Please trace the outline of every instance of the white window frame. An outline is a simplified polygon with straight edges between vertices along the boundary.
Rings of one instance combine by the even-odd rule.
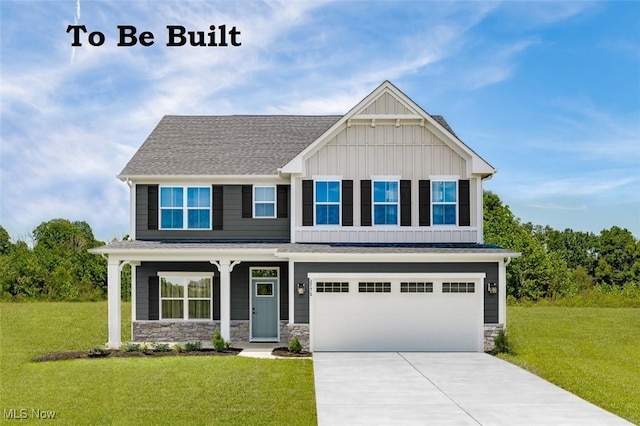
[[[214,290],[213,292],[214,275],[206,273],[200,272],[167,271],[163,272],[159,271],[157,275],[159,279],[158,297],[159,311],[159,320],[164,321],[190,321],[194,322],[203,321],[213,321],[213,314]],[[203,279],[209,279],[211,284],[210,290],[211,294],[211,298],[188,298],[188,287],[185,285],[183,298],[168,297],[162,298],[162,278],[180,278]],[[189,300],[210,300],[210,314],[209,318],[205,318],[189,319]],[[183,300],[183,318],[163,318],[162,313],[162,300]]]
[[[341,226],[342,224],[342,176],[313,176],[313,187],[314,209],[313,214],[314,222],[314,226],[328,227],[333,226]],[[317,194],[316,187],[316,182],[337,182],[339,187],[339,202],[317,202],[316,199]],[[338,216],[338,224],[321,224],[317,223],[317,214],[316,205],[336,205],[337,203],[339,211]]]
[[[372,226],[379,227],[400,227],[400,176],[371,176],[371,222]],[[397,185],[397,202],[375,202],[375,182],[395,182]],[[375,224],[375,209],[376,205],[396,205],[396,224]]]
[[[460,177],[452,175],[438,175],[434,176],[430,176],[430,212],[431,216],[430,220],[432,226],[441,227],[457,227],[459,218],[459,181]],[[456,187],[456,202],[433,202],[433,184],[437,182],[451,182],[455,183]],[[455,223],[451,224],[434,224],[434,205],[455,205]]]
[[[212,215],[213,211],[213,191],[211,185],[203,184],[198,184],[194,185],[189,185],[185,186],[181,185],[160,185],[158,191],[158,230],[176,230],[195,231],[212,230],[212,223],[213,219]],[[188,188],[208,189],[210,194],[209,200],[210,204],[208,208],[196,207],[188,207]],[[181,208],[171,207],[162,207],[162,188],[181,188],[183,191],[183,202]],[[183,215],[183,222],[181,228],[166,228],[162,227],[162,213],[163,209],[170,209],[175,210],[182,209]],[[188,228],[188,214],[189,210],[209,210],[209,228]]]
[[[253,218],[260,219],[272,219],[277,217],[277,189],[276,185],[257,185],[259,186],[254,185],[252,191],[252,207],[253,211],[252,212]],[[274,192],[274,202],[268,201],[262,201],[256,202],[256,188],[272,188]],[[256,203],[265,204],[273,204],[274,207],[273,212],[274,212],[272,216],[256,216]]]

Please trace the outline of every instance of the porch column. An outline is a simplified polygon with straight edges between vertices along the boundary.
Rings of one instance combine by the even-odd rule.
[[[503,326],[506,330],[506,268],[506,264],[504,260],[500,260],[498,263],[498,309],[499,313],[498,318],[498,323],[503,324]]]
[[[217,264],[220,275],[220,328],[223,339],[230,340],[230,282],[231,262],[228,260],[220,260]]]
[[[136,278],[137,274],[137,268],[140,264],[140,262],[134,262],[130,262],[131,268],[131,340],[135,339],[134,338],[133,331],[134,323],[137,319],[137,282]]]
[[[107,283],[108,287],[108,338],[107,347],[111,349],[119,349],[121,344],[121,292],[120,261],[109,258],[108,261],[108,279]]]

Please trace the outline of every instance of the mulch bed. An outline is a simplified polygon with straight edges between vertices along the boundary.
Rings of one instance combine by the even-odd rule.
[[[182,352],[178,353],[173,351],[165,352],[150,352],[146,353],[138,352],[125,352],[117,350],[105,350],[103,354],[92,354],[88,351],[71,351],[46,354],[33,360],[35,362],[39,362],[65,360],[89,358],[114,358],[137,357],[153,358],[160,357],[185,356],[235,356],[243,350],[235,347],[222,352],[218,352],[213,349],[206,348],[196,351]]]
[[[312,352],[302,351],[299,353],[290,352],[288,348],[286,347],[279,347],[274,349],[273,348],[272,355],[280,357],[291,357],[295,358],[299,357],[310,358],[312,357]]]

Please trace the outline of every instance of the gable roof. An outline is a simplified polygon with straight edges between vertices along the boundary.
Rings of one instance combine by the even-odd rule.
[[[433,116],[428,113],[389,81],[385,81],[368,95],[310,145],[297,155],[280,170],[284,173],[303,173],[304,161],[316,152],[333,137],[343,129],[349,126],[351,121],[356,119],[373,120],[377,118],[404,120],[423,120],[423,124],[440,136],[447,145],[467,160],[468,174],[480,174],[483,178],[493,175],[497,170],[459,139],[442,116]],[[386,95],[389,95],[404,108],[405,113],[397,114],[368,114],[367,110],[377,100]]]
[[[342,117],[338,115],[322,116],[271,116],[236,115],[232,116],[165,116],[159,123],[122,171],[118,177],[122,179],[140,176],[176,176],[237,175],[277,175],[277,170],[293,158]]]
[[[347,121],[354,117],[371,117],[364,114],[357,116],[382,95],[390,94],[412,114],[398,116],[413,119],[418,118],[428,122],[433,130],[439,132],[448,145],[469,160],[470,173],[479,173],[487,177],[496,170],[460,140],[442,116],[429,114],[388,81],[387,80],[344,115],[302,116],[288,115],[164,116],[118,176],[121,180],[145,177],[179,176],[188,177],[211,176],[275,176],[280,171],[287,173],[300,173],[304,159],[321,147],[331,136],[346,126]]]

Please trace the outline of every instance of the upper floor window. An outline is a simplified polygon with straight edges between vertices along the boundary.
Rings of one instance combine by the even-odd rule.
[[[398,181],[373,181],[373,207],[374,225],[398,225],[399,185]]]
[[[340,204],[341,200],[340,181],[315,181],[315,217],[317,225],[340,225]]]
[[[432,181],[432,208],[433,216],[432,225],[456,225],[457,211],[457,181]]]
[[[276,186],[253,186],[253,203],[254,211],[253,217],[258,218],[276,218]]]
[[[211,187],[160,187],[160,221],[161,229],[211,229]]]

